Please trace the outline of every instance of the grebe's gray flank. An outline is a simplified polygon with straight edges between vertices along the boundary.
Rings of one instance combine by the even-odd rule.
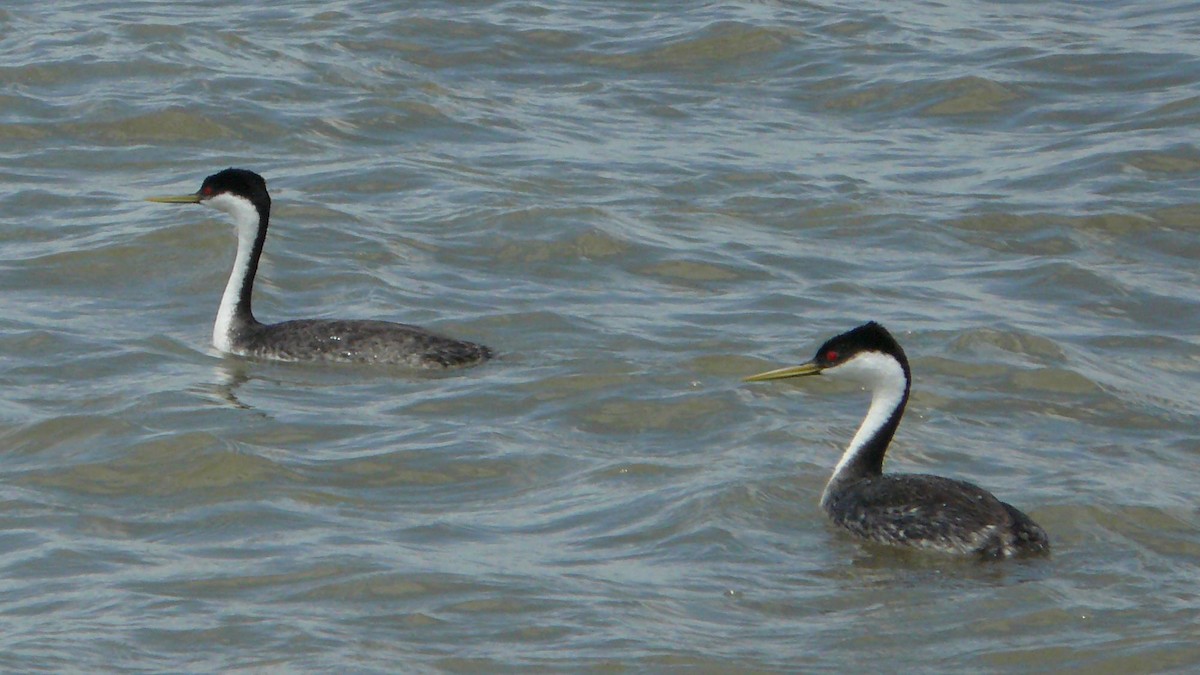
[[[202,204],[230,215],[236,228],[238,243],[233,267],[219,306],[213,332],[212,343],[220,351],[232,354],[286,361],[331,361],[399,364],[408,367],[437,369],[475,365],[493,357],[492,351],[484,346],[443,336],[419,327],[385,321],[305,319],[265,325],[256,320],[251,310],[253,284],[268,228],[271,201],[264,178],[251,170],[229,168],[207,177],[198,192],[185,195],[147,198],[151,202],[178,204]]]
[[[882,474],[885,453],[903,415],[911,387],[911,372],[904,351],[885,328],[872,321],[824,342],[810,362],[749,376],[744,381],[754,382],[823,374],[859,382],[871,391],[872,399],[866,416],[844,452],[822,494],[820,504],[835,524],[860,538],[884,544],[958,554],[973,554],[988,558],[1004,558],[1049,553],[1050,544],[1045,531],[1022,512],[974,484],[933,475],[913,474]]]

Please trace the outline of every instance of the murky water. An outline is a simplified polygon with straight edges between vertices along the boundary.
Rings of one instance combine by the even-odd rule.
[[[0,386],[0,666],[7,670],[303,670],[500,672],[704,670],[718,672],[857,670],[1110,672],[1188,670],[1200,663],[1198,462],[1200,221],[1200,20],[1194,4],[736,4],[431,2],[393,9],[387,3],[339,2],[256,10],[248,4],[62,3],[0,9],[0,214]],[[815,500],[867,404],[862,393],[827,382],[743,386],[740,376],[809,358],[820,341],[871,318],[888,325],[910,353],[916,388],[889,467],[975,480],[1029,513],[1052,534],[1052,559],[992,566],[867,549],[829,528]],[[142,203],[144,195],[194,191],[206,175],[232,164],[266,175],[276,206],[255,305],[262,320],[323,316],[404,320],[491,345],[503,358],[480,368],[443,375],[257,362],[219,356],[209,345],[212,320],[234,249],[231,226],[209,209]]]

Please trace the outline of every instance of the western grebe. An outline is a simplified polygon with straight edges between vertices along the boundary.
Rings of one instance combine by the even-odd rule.
[[[212,343],[220,351],[240,355],[287,361],[326,361],[388,363],[420,368],[447,368],[477,364],[491,357],[492,351],[484,346],[439,335],[419,327],[385,321],[304,319],[265,325],[256,320],[251,311],[253,285],[268,228],[271,202],[264,179],[256,173],[243,169],[229,168],[207,177],[198,192],[186,195],[148,198],[152,202],[180,204],[203,204],[231,215],[237,231],[238,244],[232,270],[219,306],[213,332]]]
[[[873,394],[866,416],[844,452],[822,494],[820,505],[836,525],[863,539],[880,543],[935,551],[1000,558],[1049,552],[1049,542],[1045,531],[1022,512],[974,484],[933,475],[882,473],[883,458],[904,412],[911,385],[910,367],[902,348],[885,328],[872,321],[824,342],[812,360],[801,365],[768,371],[744,379],[753,382],[822,374],[845,378],[864,384]]]

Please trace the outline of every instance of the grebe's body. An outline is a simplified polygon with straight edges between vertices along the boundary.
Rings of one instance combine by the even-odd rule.
[[[443,336],[419,327],[385,321],[305,319],[265,325],[256,320],[251,310],[253,285],[268,227],[271,201],[263,178],[252,171],[230,168],[209,176],[196,194],[168,197],[153,197],[148,200],[163,203],[197,203],[220,210],[231,216],[237,229],[238,243],[234,264],[219,306],[211,343],[219,350],[232,354],[286,361],[324,361],[385,363],[417,368],[445,368],[474,365],[491,358],[492,351],[484,346]]]
[[[908,401],[912,378],[903,349],[881,325],[871,322],[828,340],[809,363],[749,376],[746,381],[761,381],[820,374],[843,377],[861,383],[872,391],[872,402],[864,419],[836,467],[821,496],[821,506],[836,525],[865,540],[926,550],[998,558],[1047,553],[1050,543],[1044,530],[1025,514],[974,484],[933,475],[915,474],[882,474],[884,457]]]

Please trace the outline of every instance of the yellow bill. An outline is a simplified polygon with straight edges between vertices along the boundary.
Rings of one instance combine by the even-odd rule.
[[[197,193],[192,194],[172,196],[157,196],[144,198],[146,201],[160,203],[171,203],[175,204],[190,203],[199,203],[202,197]]]
[[[820,373],[823,368],[814,362],[810,361],[800,365],[781,368],[753,375],[743,378],[743,381],[750,382],[755,382],[782,379],[796,377],[815,375]]]

